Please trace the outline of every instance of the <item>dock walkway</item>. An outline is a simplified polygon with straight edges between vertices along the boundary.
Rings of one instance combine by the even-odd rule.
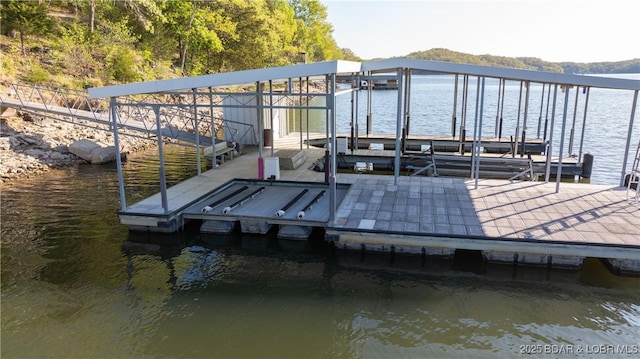
[[[5,96],[0,96],[0,106],[6,107],[68,122],[78,125],[87,126],[91,126],[97,124],[104,126],[104,131],[111,131],[112,122],[107,111],[91,111],[56,105],[39,102],[25,101]],[[124,114],[118,114],[118,128],[130,130],[130,132],[124,134],[150,139],[156,138],[159,132],[162,136],[173,140],[186,142],[194,144],[197,142],[202,146],[211,146],[213,140],[209,137],[201,134],[196,141],[196,134],[192,131],[188,131],[170,123],[164,123],[158,132],[154,119],[147,114],[136,118],[129,117]]]
[[[555,194],[555,183],[481,179],[476,190],[474,181],[462,178],[409,176],[400,177],[396,186],[392,175],[338,174],[338,182],[350,185],[338,207],[335,222],[325,224],[326,238],[345,248],[443,255],[451,255],[457,249],[480,250],[488,260],[578,267],[584,257],[608,258],[625,270],[640,272],[640,207],[626,198],[626,188],[609,185],[562,183],[560,192]],[[257,179],[257,153],[253,152],[236,158],[214,169],[180,183],[168,189],[169,208],[166,214],[162,207],[159,193],[128,207],[120,213],[121,222],[133,228],[157,226],[161,219],[182,221],[182,211],[219,187],[237,178]],[[280,181],[318,182],[324,181],[324,174],[309,169],[313,161],[324,154],[324,149],[306,148],[307,162],[295,170],[280,170]],[[275,141],[275,149],[290,148],[294,134],[284,139]],[[265,157],[271,152],[267,148]]]

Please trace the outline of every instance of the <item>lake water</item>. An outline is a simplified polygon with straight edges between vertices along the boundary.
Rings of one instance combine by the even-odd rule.
[[[590,183],[618,185],[620,181],[634,92],[608,89],[591,89],[589,94],[582,152],[594,155],[594,167]],[[414,75],[411,81],[410,134],[451,136],[454,95],[454,77],[449,75]],[[544,126],[547,119],[550,133],[553,104],[553,87],[549,98],[548,85],[544,88],[539,84],[531,84],[527,117],[527,138],[545,138]],[[522,104],[519,110],[520,82],[507,80],[502,113],[503,125],[502,138],[521,137],[524,124],[526,89],[522,89]],[[567,122],[563,150],[563,157],[580,155],[580,142],[585,111],[586,92],[580,88],[576,107],[576,88],[571,88],[569,97]],[[397,91],[380,90],[372,92],[372,123],[371,134],[396,134]],[[482,137],[494,137],[496,133],[496,117],[498,113],[498,80],[488,78],[485,82]],[[338,96],[336,107],[338,133],[350,133],[351,111],[351,94]],[[476,110],[477,78],[470,78],[467,105],[465,126],[468,137],[473,135]],[[553,155],[558,156],[561,136],[562,114],[565,97],[563,92],[558,88],[555,122],[553,129]],[[357,122],[360,136],[366,136],[366,116],[367,100],[366,91],[362,91],[357,98]],[[636,110],[627,168],[631,165],[640,137],[640,112]],[[321,110],[310,110],[309,131],[324,132],[326,115]],[[460,76],[458,94],[456,135],[459,135],[462,118],[462,78]],[[307,131],[306,112],[296,113],[291,128],[297,132],[300,128],[299,120],[302,116],[302,130]],[[640,81],[640,74],[608,75]],[[570,132],[573,127],[575,135],[572,145],[570,141]],[[324,101],[317,98],[312,101]],[[516,135],[516,126],[519,130]]]
[[[640,278],[615,277],[597,260],[588,258],[580,272],[483,264],[461,258],[453,261],[408,257],[346,253],[327,247],[321,240],[303,244],[266,237],[214,237],[201,235],[191,229],[169,236],[130,233],[118,221],[115,211],[119,208],[115,166],[81,165],[3,187],[0,196],[2,218],[1,235],[1,358],[277,358],[530,357],[609,357],[628,352],[637,357],[640,331]],[[134,202],[158,191],[155,150],[134,155],[126,164],[127,198]],[[194,154],[187,148],[166,145],[168,181],[172,184],[195,174]],[[142,245],[142,241],[167,243]]]

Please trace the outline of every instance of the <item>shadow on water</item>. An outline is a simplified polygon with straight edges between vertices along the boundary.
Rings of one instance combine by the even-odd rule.
[[[280,240],[271,232],[264,236],[241,235],[201,235],[196,223],[182,232],[170,235],[130,233],[122,248],[129,262],[129,276],[133,290],[137,292],[136,277],[153,278],[167,289],[163,307],[172,308],[171,321],[163,320],[157,334],[194,343],[180,331],[189,331],[186,327],[196,325],[208,336],[224,338],[224,345],[208,349],[223,356],[243,357],[259,355],[262,349],[275,356],[295,356],[312,353],[312,357],[343,357],[368,356],[381,350],[392,356],[403,354],[438,356],[443,345],[449,355],[462,347],[464,352],[487,356],[488,351],[509,354],[524,335],[574,343],[580,343],[579,333],[587,333],[590,343],[598,338],[594,333],[622,333],[619,342],[627,343],[633,335],[634,318],[640,308],[628,304],[640,301],[640,280],[613,276],[597,259],[587,259],[581,271],[484,263],[474,252],[462,253],[452,259],[346,251],[324,241],[321,235],[314,236],[308,242]],[[183,354],[162,341],[155,340],[153,348],[146,347],[145,353],[180,353],[187,356],[205,356],[202,352]],[[141,257],[163,264],[154,267],[141,261]],[[242,346],[247,342],[263,344],[263,349]],[[213,327],[207,318],[217,318]],[[613,314],[614,306],[619,306],[621,311]],[[311,344],[307,338],[312,332],[314,340]],[[159,278],[148,271],[163,273]]]
[[[308,263],[322,264],[330,271],[362,271],[397,279],[411,278],[415,280],[439,278],[457,278],[461,280],[499,282],[504,281],[523,282],[564,283],[610,288],[625,287],[629,284],[634,288],[640,289],[640,282],[635,278],[621,277],[613,274],[603,262],[596,258],[586,258],[581,269],[567,269],[544,266],[534,266],[518,264],[487,263],[479,251],[458,250],[452,258],[447,257],[356,251],[338,248],[332,243],[324,240],[323,230],[315,230],[311,237],[306,241],[279,239],[273,229],[265,235],[252,235],[235,232],[228,235],[218,235],[199,233],[199,222],[195,221],[186,225],[182,232],[167,234],[140,232],[129,232],[127,239],[123,241],[122,250],[126,256],[153,255],[164,261],[172,261],[186,252],[199,255],[215,252],[223,256],[241,256],[249,260],[256,259],[267,259],[279,261],[291,261],[304,265]]]

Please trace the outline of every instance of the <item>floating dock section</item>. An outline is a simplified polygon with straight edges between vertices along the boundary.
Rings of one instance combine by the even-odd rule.
[[[565,184],[565,193],[552,193],[553,184],[536,182],[515,182],[499,180],[483,180],[478,189],[472,189],[472,182],[461,178],[403,177],[395,186],[388,176],[363,175],[351,187],[339,209],[336,223],[326,228],[326,240],[334,241],[337,246],[350,250],[453,257],[458,249],[480,251],[486,261],[579,269],[585,257],[603,258],[619,273],[640,273],[640,207],[627,200],[623,188],[582,184]]]
[[[329,197],[327,193],[328,186],[322,183],[304,182],[274,181],[244,180],[238,179],[230,182],[206,196],[184,210],[181,217],[186,220],[202,220],[201,232],[220,234],[226,234],[232,232],[239,224],[242,232],[252,234],[265,234],[274,226],[278,226],[278,237],[285,239],[297,239],[306,240],[314,228],[324,228],[329,220]],[[342,200],[350,185],[345,184],[338,187],[338,198]]]
[[[166,214],[159,214],[157,194],[120,213],[121,221],[131,229],[158,232],[176,231],[187,221],[199,221],[203,233],[223,234],[233,231],[258,234],[274,231],[283,239],[306,240],[315,229],[338,248],[357,251],[428,256],[453,257],[458,250],[478,251],[486,261],[549,267],[579,268],[586,257],[602,258],[618,273],[640,274],[640,205],[627,197],[626,188],[615,186],[563,183],[563,192],[553,192],[555,184],[529,181],[481,180],[476,189],[473,180],[449,177],[403,176],[396,185],[392,176],[364,174],[342,174],[338,189],[337,211],[333,223],[329,217],[329,198],[326,194],[327,185],[319,180],[322,174],[303,168],[282,171],[283,180],[277,181],[234,179],[216,185],[215,177],[227,177],[241,173],[241,168],[256,159],[254,155],[244,155],[218,168],[187,180],[169,189],[171,196],[184,201]],[[310,149],[312,158],[320,153],[321,149]],[[306,181],[291,181],[304,176]]]
[[[627,199],[624,182],[633,132],[640,80],[586,76],[411,59],[392,59],[367,62],[331,61],[88,89],[91,99],[108,98],[115,149],[120,150],[118,129],[127,112],[146,113],[144,124],[157,131],[160,193],[129,206],[126,199],[125,179],[119,153],[116,157],[120,190],[120,221],[133,230],[168,232],[179,230],[187,221],[202,221],[202,232],[227,233],[239,225],[244,233],[265,233],[277,226],[282,236],[302,238],[313,228],[323,228],[326,240],[346,249],[448,256],[459,250],[480,251],[486,260],[552,266],[578,267],[585,256],[606,259],[617,271],[640,273],[640,218],[638,204]],[[627,134],[616,138],[624,148],[619,187],[564,183],[560,179],[573,167],[566,155],[581,162],[591,88],[625,90],[633,93]],[[187,119],[189,129],[216,127],[215,108],[224,112],[225,141],[258,148],[258,153],[243,155],[203,173],[199,150],[195,151],[198,175],[167,189],[163,149],[163,127],[172,122],[173,108],[181,108],[179,119]],[[412,164],[419,171],[432,165],[440,176],[400,176],[406,150],[424,151],[423,144],[430,134],[414,134],[416,120],[427,129],[444,118],[412,115],[411,105],[429,106],[433,98],[419,98],[411,91],[412,77],[421,74],[443,75],[452,81],[451,131],[432,135],[447,136],[448,142],[432,138],[434,151],[472,153],[461,165],[456,157],[433,156],[433,163]],[[372,145],[359,136],[361,126],[367,137],[372,134],[374,112],[372,106],[372,83],[384,80],[388,88],[396,88],[395,127],[383,142],[383,149],[394,149],[393,164],[387,159],[394,176],[338,173],[342,153]],[[307,147],[303,152],[303,133],[289,133],[292,123],[285,114],[298,113],[302,129],[302,112],[317,111],[325,120],[324,149]],[[351,96],[351,117],[345,121],[337,116],[336,101],[339,96]],[[360,85],[367,80],[366,124],[358,124]],[[545,153],[544,182],[533,181],[542,170],[534,168],[529,157]],[[324,173],[311,171],[304,164],[307,158],[324,158]],[[512,110],[504,107],[504,99],[515,94],[505,89],[518,85],[517,107]],[[531,97],[540,94],[537,131],[534,136],[530,106],[538,106]],[[507,180],[491,180],[481,175],[498,170],[509,167]],[[351,146],[343,137],[338,141],[338,120],[349,125]],[[498,101],[485,101],[485,89],[497,85]],[[447,167],[463,167],[460,178],[443,177]],[[368,158],[360,157],[352,167],[367,170]],[[483,132],[484,125],[495,116],[494,134]],[[582,132],[577,131],[578,109],[582,107]],[[284,169],[274,148],[295,151],[282,154]],[[199,131],[193,131],[196,148],[202,148]],[[287,148],[280,139],[288,136],[295,139]],[[509,152],[511,160],[490,158]],[[557,157],[555,183],[550,176]],[[347,88],[339,88],[338,81],[352,84]],[[582,169],[579,173],[586,178],[591,171]],[[316,91],[310,92],[309,84],[315,82]],[[217,132],[208,144],[217,143]],[[510,126],[509,141],[503,141]]]

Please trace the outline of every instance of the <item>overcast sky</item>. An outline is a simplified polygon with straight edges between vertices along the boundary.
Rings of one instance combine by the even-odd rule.
[[[334,38],[340,48],[348,48],[364,59],[405,55],[412,52],[440,48],[479,55],[486,54],[514,57],[537,57],[547,61],[594,62],[627,60],[640,57],[640,0],[412,0],[320,0],[328,9],[328,21],[334,26]]]

